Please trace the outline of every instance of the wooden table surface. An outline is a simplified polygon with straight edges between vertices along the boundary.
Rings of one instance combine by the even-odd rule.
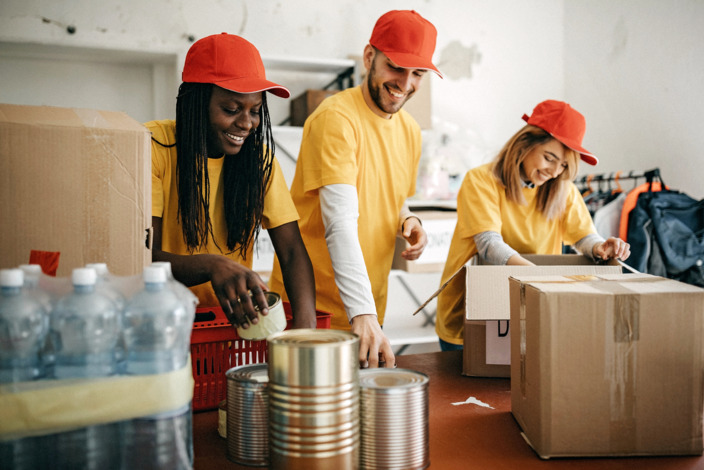
[[[462,352],[436,352],[423,354],[397,356],[398,366],[424,373],[429,376],[429,425],[430,469],[526,470],[535,469],[596,469],[605,470],[626,469],[651,470],[676,469],[681,470],[704,469],[704,457],[572,458],[541,460],[522,438],[519,427],[511,413],[510,380],[494,378],[471,378],[462,376]],[[195,470],[248,469],[254,468],[235,464],[226,458],[226,440],[219,437],[217,430],[217,410],[194,413],[194,436]],[[452,405],[472,397],[492,407],[485,407],[473,404]]]

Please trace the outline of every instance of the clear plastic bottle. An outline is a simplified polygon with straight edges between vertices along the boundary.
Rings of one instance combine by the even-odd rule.
[[[183,303],[167,284],[167,273],[161,266],[148,266],[143,271],[144,289],[138,292],[127,302],[124,318],[124,331],[127,348],[127,374],[140,375],[165,373],[181,369],[187,365],[190,346],[190,333],[193,321],[193,313],[187,312]],[[157,469],[188,469],[192,467],[193,458],[192,441],[192,407],[188,404],[170,412],[134,419],[125,425],[124,468]]]
[[[4,384],[34,380],[44,375],[40,354],[48,331],[48,315],[43,304],[23,289],[24,277],[22,270],[18,269],[2,269],[0,273],[0,383]]]
[[[114,284],[115,282],[115,276],[112,275],[109,270],[106,263],[89,263],[84,267],[94,269],[97,275],[96,284],[96,290],[113,300],[117,306],[120,312],[124,311],[126,301],[125,297]]]
[[[176,280],[174,276],[173,276],[171,263],[167,261],[159,261],[157,262],[153,262],[151,266],[157,267],[161,267],[165,270],[167,279],[167,284],[182,302],[188,315],[193,315],[195,318],[195,311],[198,303],[198,299],[188,287]]]
[[[2,269],[0,273],[0,384],[5,385],[35,380],[44,375],[40,355],[48,328],[48,315],[41,303],[23,290],[24,273],[19,269]],[[0,442],[0,468],[21,469],[46,468],[43,437],[28,437]]]
[[[126,298],[120,290],[118,286],[118,277],[113,275],[109,270],[106,263],[89,263],[84,267],[96,270],[97,275],[96,284],[96,291],[111,299],[115,304],[122,317],[126,303]],[[124,343],[124,338],[121,331],[115,351],[118,374],[124,374],[124,370],[126,365],[126,347]]]
[[[19,266],[24,275],[23,289],[27,294],[41,303],[45,309],[47,321],[47,330],[48,328],[49,315],[53,308],[54,299],[49,291],[45,290],[46,284],[42,285],[42,279],[43,273],[40,264],[23,264]],[[43,363],[44,373],[48,376],[53,376],[54,355],[53,344],[51,340],[51,335],[47,335],[44,345],[40,353]]]
[[[97,273],[92,268],[76,268],[72,273],[73,291],[58,300],[51,314],[50,325],[56,344],[55,379],[82,378],[98,378],[114,375],[117,370],[116,351],[121,325],[121,315],[113,301],[96,290]],[[53,435],[52,458],[53,468],[66,469],[102,469],[115,468],[120,459],[120,423],[109,423],[89,426],[76,430]]]
[[[116,374],[116,364],[115,349],[120,335],[121,315],[116,304],[96,289],[97,275],[96,270],[89,268],[77,268],[72,271],[73,291],[58,300],[51,314],[51,330],[55,334],[57,342],[55,377],[59,379],[82,377],[105,377]]]
[[[41,265],[37,264],[23,264],[18,267],[23,271],[24,279],[23,286],[27,293],[42,303],[48,315],[52,308],[52,300],[50,294],[42,289],[40,284],[40,280],[43,274],[42,272]]]

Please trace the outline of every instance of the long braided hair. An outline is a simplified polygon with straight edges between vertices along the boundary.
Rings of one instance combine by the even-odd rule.
[[[177,174],[179,207],[178,217],[181,224],[184,240],[191,252],[207,244],[210,237],[214,238],[209,208],[210,188],[208,177],[208,154],[207,143],[210,126],[208,108],[214,84],[184,83],[179,88],[176,110]],[[224,211],[227,230],[227,253],[237,252],[245,260],[248,249],[257,239],[261,224],[265,195],[271,175],[275,147],[265,93],[263,93],[260,114],[261,124],[245,141],[237,156],[226,156],[223,167]]]

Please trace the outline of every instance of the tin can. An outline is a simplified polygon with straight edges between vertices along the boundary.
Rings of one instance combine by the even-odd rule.
[[[267,338],[269,335],[283,331],[287,325],[283,303],[279,294],[274,292],[264,292],[267,299],[268,307],[268,315],[258,315],[258,323],[254,324],[249,324],[248,328],[237,327],[237,331],[240,338],[248,340],[259,340]],[[255,311],[260,311],[255,304]]]
[[[241,365],[230,369],[226,372],[227,382],[227,455],[228,459],[237,463],[249,466],[267,466],[269,462],[268,415],[268,363]]]
[[[320,469],[345,470],[358,468],[359,458],[359,364],[358,360],[359,342],[358,337],[348,332],[335,330],[297,329],[275,334],[268,338],[269,358],[269,427],[271,468],[291,470],[316,468]]]
[[[427,468],[430,464],[429,459],[428,388],[429,379],[425,374],[407,369],[365,369],[360,371],[360,415],[361,419],[360,468],[368,470],[397,468],[418,470]]]

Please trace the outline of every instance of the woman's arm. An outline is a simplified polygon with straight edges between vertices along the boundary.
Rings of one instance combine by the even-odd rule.
[[[224,312],[233,326],[247,328],[250,320],[252,324],[258,323],[258,316],[248,292],[253,293],[254,301],[264,315],[268,313],[268,304],[264,293],[267,289],[266,285],[257,273],[238,263],[222,255],[212,254],[179,255],[161,250],[162,228],[162,218],[152,216],[153,236],[152,261],[167,261],[171,263],[172,272],[176,280],[190,287],[210,281],[220,304]]]
[[[476,245],[479,256],[486,262],[493,265],[533,265],[533,263],[520,256],[518,252],[505,243],[503,239],[499,233],[494,231],[486,231],[477,234],[473,237]]]
[[[283,280],[287,295],[290,301],[293,314],[293,328],[316,328],[315,301],[315,284],[312,264],[300,234],[297,222],[293,221],[268,230],[270,237],[281,267]]]

